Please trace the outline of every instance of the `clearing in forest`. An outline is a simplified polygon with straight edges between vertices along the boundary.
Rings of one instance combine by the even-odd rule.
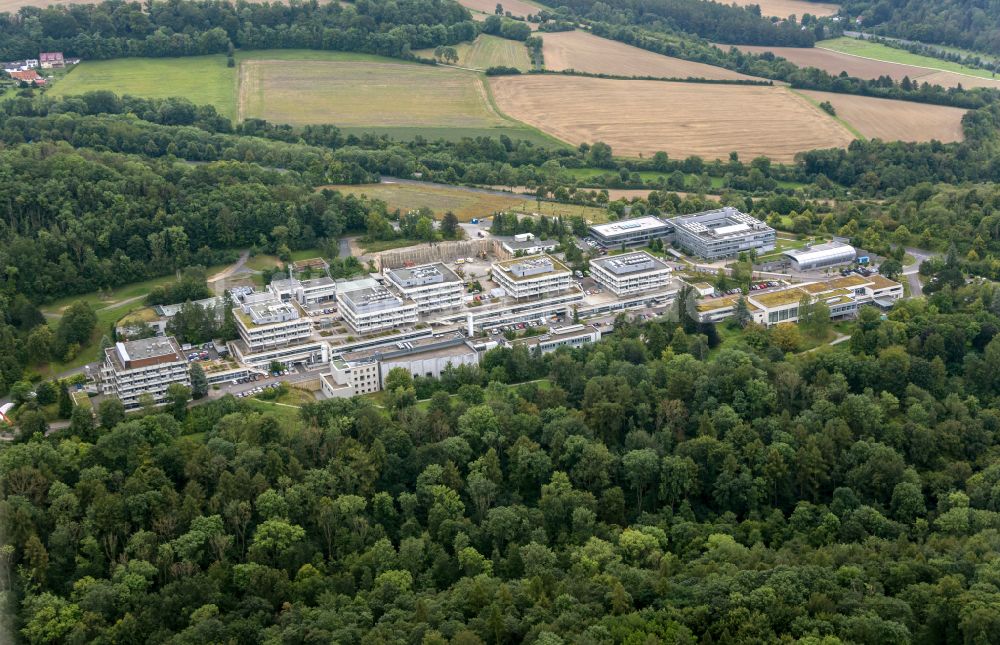
[[[474,218],[487,217],[498,211],[513,210],[526,213],[538,213],[550,216],[581,216],[592,222],[607,222],[607,212],[600,208],[578,205],[541,201],[522,195],[501,193],[496,191],[432,183],[412,182],[401,182],[389,180],[379,184],[322,186],[347,194],[362,195],[385,202],[390,211],[398,209],[404,212],[413,209],[430,208],[439,219],[448,211],[453,211],[460,221],[466,222]]]
[[[782,18],[787,18],[794,15],[799,19],[807,13],[817,17],[837,15],[839,8],[838,4],[823,2],[814,2],[802,0],[729,0],[724,4],[735,4],[743,6],[760,5],[761,15]]]
[[[540,11],[540,7],[522,0],[501,0],[500,3],[505,13],[510,12],[512,16],[523,17],[530,15],[536,14]],[[498,1],[496,0],[459,0],[459,4],[469,9],[474,13],[494,15]]]
[[[959,108],[903,101],[807,90],[799,91],[817,102],[829,101],[833,106],[838,116],[867,138],[876,138],[889,141],[923,142],[933,140],[944,142],[962,141],[963,137],[961,121],[966,110]]]
[[[506,39],[486,34],[481,34],[471,43],[465,42],[454,46],[459,59],[455,64],[462,67],[484,70],[491,67],[502,66],[517,68],[522,71],[528,71],[532,68],[527,49],[523,42]],[[418,56],[429,58],[434,58],[434,49],[425,49],[414,52]]]
[[[589,73],[625,76],[641,76],[667,78],[701,78],[713,80],[760,80],[724,68],[662,55],[582,31],[547,33],[543,35],[543,52],[546,69],[557,71],[571,69]]]
[[[737,151],[744,160],[763,155],[780,162],[792,161],[797,152],[819,148],[847,146],[854,137],[846,128],[805,100],[783,87],[744,86],[570,77],[500,77],[491,79],[496,103],[504,112],[571,144],[602,141],[610,145],[616,154],[627,156],[649,155],[662,150],[674,157],[698,155],[708,160],[728,158],[730,152]]]

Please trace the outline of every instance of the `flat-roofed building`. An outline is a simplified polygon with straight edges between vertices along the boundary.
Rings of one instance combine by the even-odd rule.
[[[598,329],[589,325],[574,324],[558,327],[552,327],[543,335],[515,340],[509,343],[514,346],[522,345],[533,351],[537,351],[543,354],[555,351],[562,347],[568,347],[573,348],[600,341],[601,333]]]
[[[839,242],[834,241],[802,249],[785,250],[782,254],[789,259],[792,270],[803,271],[818,269],[850,263],[855,260],[857,253],[853,246]]]
[[[415,325],[418,321],[418,305],[412,300],[402,298],[371,278],[339,284],[337,296],[340,313],[346,323],[357,333],[368,333]]]
[[[269,293],[269,298],[263,299],[254,296],[258,294],[249,294],[239,306],[233,309],[239,335],[249,352],[254,353],[307,341],[312,334],[312,323],[306,318],[298,303],[293,301],[283,302]]]
[[[590,234],[596,242],[607,248],[619,247],[624,244],[626,246],[647,245],[652,239],[660,239],[669,237],[673,232],[674,228],[671,223],[652,216],[645,216],[606,224],[594,225],[589,227]]]
[[[174,382],[190,387],[188,363],[174,337],[157,337],[125,342],[119,342],[105,350],[105,359],[100,371],[102,393],[118,397],[127,409],[139,407],[142,394],[149,394],[157,405],[166,401],[166,389]]]
[[[861,306],[872,305],[889,309],[894,302],[903,296],[903,285],[878,275],[867,277],[851,275],[828,280],[804,283],[772,291],[756,292],[745,297],[753,321],[766,326],[784,323],[799,322],[802,302],[823,303],[829,308],[831,320],[854,317]],[[698,310],[702,320],[715,322],[733,316],[739,296],[724,297],[699,301]]]
[[[665,288],[671,281],[672,269],[660,260],[643,251],[604,257],[590,261],[591,277],[618,296]]]
[[[499,238],[502,249],[510,256],[519,255],[533,255],[553,252],[558,246],[559,242],[555,240],[542,240],[537,238],[531,233],[511,237]]]
[[[321,375],[321,390],[329,397],[345,397],[383,390],[385,380],[392,369],[402,368],[415,377],[439,378],[448,366],[479,365],[479,353],[463,334],[455,331],[435,336],[399,342],[394,344],[345,353],[331,360],[331,370],[329,375]]]
[[[572,273],[565,265],[549,255],[540,254],[534,256],[530,256],[493,263],[491,271],[492,279],[512,297],[518,299],[538,298],[568,290],[573,287]]]
[[[731,207],[725,207],[720,209],[687,216],[676,217],[672,221],[675,227],[675,242],[688,253],[708,260],[712,260],[734,256],[744,251],[756,250],[761,253],[774,250],[776,242],[776,232],[764,223]]]
[[[335,300],[337,288],[336,282],[331,278],[324,276],[318,278],[303,280],[291,278],[274,279],[268,287],[268,291],[281,300],[287,302],[294,299],[301,305],[313,305]]]
[[[389,283],[417,305],[417,309],[419,314],[455,309],[461,307],[463,301],[464,283],[455,273],[441,262],[407,268],[387,269],[384,274]]]

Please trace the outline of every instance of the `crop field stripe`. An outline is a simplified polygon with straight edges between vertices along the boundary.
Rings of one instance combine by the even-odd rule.
[[[535,133],[540,137],[551,142],[558,147],[574,147],[573,143],[561,139],[546,132],[535,126],[517,119],[505,113],[499,106],[494,96],[492,84],[483,75],[480,79],[488,102],[495,113],[507,121],[520,127],[531,131]]]
[[[832,115],[819,107],[820,102],[811,97],[804,94],[794,89],[789,88],[790,92],[805,101],[825,116],[834,120],[846,129],[857,139],[864,141],[868,140],[860,131],[847,121],[841,117]]]
[[[932,57],[911,53],[905,50],[895,49],[882,44],[857,41],[850,39],[846,41],[839,40],[846,44],[840,47],[816,43],[816,48],[870,61],[899,64],[935,72],[946,72],[970,78],[993,80],[999,80],[989,72],[985,70],[971,70],[961,65],[942,60],[939,64],[935,65],[913,62],[914,58],[920,61],[934,61]],[[867,56],[850,51],[855,42],[860,43],[859,47],[867,51],[873,48],[884,48],[887,52],[885,57]],[[828,43],[837,43],[838,39],[834,39]]]

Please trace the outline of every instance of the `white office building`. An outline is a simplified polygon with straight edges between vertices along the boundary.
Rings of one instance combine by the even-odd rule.
[[[293,300],[304,306],[320,304],[335,300],[337,287],[335,281],[328,277],[325,276],[307,280],[300,280],[292,278],[278,279],[272,281],[268,289],[275,297],[285,302]]]
[[[338,285],[337,299],[340,313],[346,323],[356,332],[361,334],[411,326],[418,322],[418,306],[413,300],[400,297],[373,279],[367,278]]]
[[[618,296],[666,288],[671,281],[672,269],[663,262],[643,251],[621,255],[604,257],[590,261],[590,272],[593,279]]]
[[[389,283],[409,299],[416,303],[419,314],[456,309],[462,306],[465,283],[442,263],[434,263],[410,268],[387,269],[384,274]]]
[[[312,324],[295,301],[283,302],[271,294],[250,294],[245,296],[241,305],[233,309],[240,337],[249,353],[255,353],[304,342],[308,340],[312,334]]]
[[[853,246],[839,242],[834,241],[802,249],[788,250],[782,253],[790,261],[792,270],[801,271],[820,269],[854,262],[857,252]]]
[[[646,216],[606,224],[596,225],[589,227],[590,234],[597,243],[606,248],[625,246],[647,245],[652,239],[668,238],[673,231],[673,226],[669,223],[656,217]]]
[[[548,332],[540,336],[517,339],[509,344],[516,346],[521,345],[526,347],[531,351],[535,351],[545,354],[555,351],[562,347],[574,348],[600,341],[601,333],[598,329],[589,325],[572,324],[566,326],[550,328]]]
[[[439,335],[346,353],[332,359],[330,374],[321,376],[321,389],[327,397],[346,397],[380,391],[384,388],[385,380],[391,370],[398,368],[404,369],[414,377],[438,378],[448,366],[479,365],[479,353],[463,334],[455,331]]]
[[[127,409],[139,407],[142,394],[150,394],[157,405],[166,401],[166,389],[174,382],[190,387],[188,363],[174,337],[155,337],[135,341],[119,342],[105,350],[105,359],[100,371],[102,393],[118,397]]]
[[[512,297],[518,299],[539,298],[568,290],[574,286],[570,270],[559,261],[548,255],[543,254],[493,263],[491,273],[492,279]]]
[[[510,256],[514,256],[519,254],[526,256],[553,252],[558,246],[558,241],[554,240],[543,240],[536,238],[535,234],[525,233],[506,238],[499,238],[502,249]]]
[[[731,207],[725,207],[720,209],[687,216],[676,217],[672,221],[675,227],[675,242],[688,253],[709,260],[714,260],[738,255],[741,252],[755,250],[760,254],[774,249],[776,242],[776,232],[764,223]]]

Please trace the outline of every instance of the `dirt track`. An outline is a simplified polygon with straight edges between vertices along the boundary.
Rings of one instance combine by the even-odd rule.
[[[575,77],[498,77],[491,79],[495,100],[503,112],[573,144],[602,141],[610,145],[616,154],[630,156],[649,155],[662,150],[674,157],[699,155],[707,159],[727,159],[731,151],[737,151],[745,161],[764,154],[777,161],[791,161],[797,152],[818,148],[847,146],[854,137],[848,130],[820,110],[786,88],[600,79]]]
[[[866,137],[877,138],[887,141],[927,141],[935,139],[946,143],[963,140],[961,120],[966,111],[960,108],[815,91],[800,91],[816,101],[829,101],[834,107],[838,116],[848,122]]]
[[[647,76],[667,78],[702,78],[714,80],[754,79],[752,77],[719,67],[661,55],[582,31],[547,33],[543,35],[545,68],[556,71],[571,69],[591,73],[627,76]]]

